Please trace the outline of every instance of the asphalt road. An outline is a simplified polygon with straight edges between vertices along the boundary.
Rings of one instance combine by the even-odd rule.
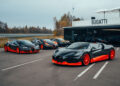
[[[116,48],[116,56],[114,60],[112,61],[104,61],[95,63],[88,66],[71,67],[65,66],[61,66],[55,65],[51,63],[51,57],[54,51],[55,50],[43,50],[39,52],[41,53],[31,54],[18,54],[14,53],[6,52],[5,53],[3,49],[0,49],[0,86],[120,86],[120,49],[118,48]]]

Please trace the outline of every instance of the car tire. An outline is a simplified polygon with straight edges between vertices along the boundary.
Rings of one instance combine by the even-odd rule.
[[[83,62],[82,60],[83,65],[87,66],[88,65],[90,64],[90,55],[88,54],[84,54],[83,57]]]
[[[6,45],[4,47],[4,51],[7,52],[8,52],[8,49]]]
[[[16,53],[20,54],[18,53],[20,53],[20,49],[18,48],[16,48]]]
[[[111,49],[109,55],[109,60],[113,60],[115,57],[115,50],[113,49]]]

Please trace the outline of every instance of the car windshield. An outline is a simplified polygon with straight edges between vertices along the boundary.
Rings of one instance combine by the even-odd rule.
[[[27,45],[33,45],[33,43],[27,40],[21,40],[17,42],[20,44]]]
[[[72,44],[66,48],[70,49],[87,49],[89,45],[89,43],[74,43]]]

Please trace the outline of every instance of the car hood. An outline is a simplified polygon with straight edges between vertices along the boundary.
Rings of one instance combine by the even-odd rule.
[[[56,45],[52,42],[46,42],[51,45]]]
[[[48,44],[53,45],[55,44],[51,42],[47,42]]]
[[[35,47],[35,45],[33,44],[29,45],[22,45],[24,46],[33,48],[31,47]]]
[[[71,49],[65,48],[61,48],[57,50],[56,50],[54,54],[55,57],[59,56],[72,55],[79,53],[82,54],[86,51],[83,49],[80,50],[76,49]]]

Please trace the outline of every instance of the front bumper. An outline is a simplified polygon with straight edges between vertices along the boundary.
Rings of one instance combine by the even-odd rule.
[[[52,63],[60,65],[64,65],[73,66],[78,66],[82,65],[82,62],[70,63],[65,61],[61,62],[55,61],[57,60],[52,59]]]
[[[58,48],[58,46],[45,46],[46,49],[51,49]]]
[[[38,50],[33,50],[35,51],[29,50],[20,50],[20,53],[37,53],[41,50],[40,49]]]

